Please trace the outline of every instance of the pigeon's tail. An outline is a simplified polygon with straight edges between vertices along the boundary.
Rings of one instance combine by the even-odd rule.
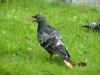
[[[69,68],[73,68],[71,67],[73,66],[71,62],[69,53],[66,51],[67,55],[66,53],[66,56],[63,57],[65,65],[69,67]]]
[[[92,29],[96,26],[92,25],[85,25],[81,27],[83,27],[88,29]]]
[[[87,23],[87,25],[81,26],[89,29],[93,29],[95,26],[95,24],[90,22],[91,23]]]
[[[74,67],[73,66],[71,62],[69,61],[64,60],[64,63],[70,68]]]
[[[89,26],[81,26],[87,28],[92,28]]]
[[[66,65],[67,66],[70,68],[72,68],[73,65],[70,59],[70,56],[66,49],[66,48],[64,48],[65,50],[64,51],[66,52],[62,52],[61,57],[63,58],[64,62]]]

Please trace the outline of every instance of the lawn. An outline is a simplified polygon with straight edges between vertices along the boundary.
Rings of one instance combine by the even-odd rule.
[[[7,3],[0,3],[0,75],[100,75],[100,66],[99,68],[100,60],[100,34],[95,32],[89,31],[81,27],[81,26],[86,24],[86,20],[87,21],[97,22],[100,21],[100,10],[98,10],[93,7],[92,8],[84,6],[70,6],[69,4],[57,2],[48,2],[40,0],[9,0],[9,2]],[[69,69],[59,57],[60,56],[54,56],[50,61],[48,53],[40,46],[37,40],[37,23],[34,23],[31,19],[30,21],[30,17],[36,14],[41,13],[45,15],[48,22],[60,32],[65,45],[69,52],[72,60],[77,62],[84,61],[88,64],[87,65],[83,67],[75,65],[72,69]]]

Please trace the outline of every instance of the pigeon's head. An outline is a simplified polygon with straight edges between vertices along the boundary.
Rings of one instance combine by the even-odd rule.
[[[38,15],[32,16],[34,19],[34,21],[39,22],[37,23],[44,21],[45,21],[45,19],[44,15],[40,14],[36,14]]]

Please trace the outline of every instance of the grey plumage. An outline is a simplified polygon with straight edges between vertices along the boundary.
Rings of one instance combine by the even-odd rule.
[[[81,27],[84,27],[90,29],[93,31],[98,32],[100,32],[100,22],[95,23],[89,22],[90,23],[86,23],[88,24]]]
[[[59,31],[49,25],[46,20],[44,16],[40,14],[38,14],[34,16],[33,17],[38,24],[37,34],[38,36],[38,40],[41,46],[46,49],[49,54],[50,54],[50,58],[52,58],[53,54],[58,54],[64,61],[67,65],[67,66],[71,68],[72,66],[70,62],[70,56],[65,47],[62,40],[59,32],[57,32]]]

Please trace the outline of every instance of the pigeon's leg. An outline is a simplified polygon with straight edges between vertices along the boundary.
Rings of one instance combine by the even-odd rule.
[[[50,54],[50,59],[52,59],[53,55],[54,54]]]

